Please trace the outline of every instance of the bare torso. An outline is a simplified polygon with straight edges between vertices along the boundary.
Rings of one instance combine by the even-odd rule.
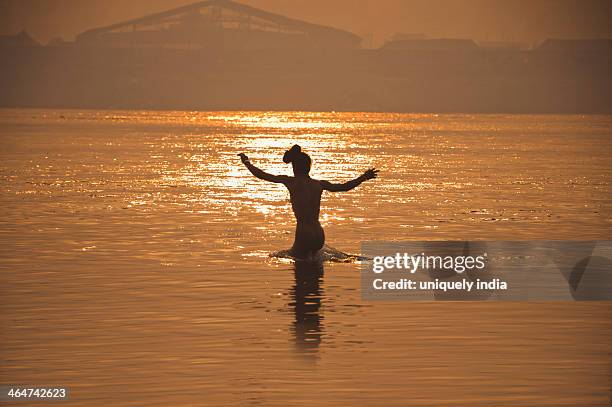
[[[297,177],[293,177],[285,184],[289,191],[292,208],[297,221],[300,222],[318,222],[320,210],[321,195],[323,190],[320,181],[311,178],[306,176],[301,176]]]
[[[307,176],[300,176],[296,177],[291,177],[285,184],[289,191],[292,208],[297,221],[295,239],[292,250],[294,256],[300,258],[308,258],[314,256],[323,247],[325,240],[324,232],[319,222],[320,204],[323,189],[320,182]]]

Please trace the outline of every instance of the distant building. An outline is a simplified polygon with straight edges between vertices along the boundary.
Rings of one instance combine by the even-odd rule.
[[[421,40],[426,38],[425,34],[423,33],[395,33],[391,39],[391,41],[415,40]]]
[[[401,40],[392,40],[383,45],[382,49],[405,50],[434,51],[470,51],[478,49],[477,45],[473,40],[465,39],[403,39]]]
[[[551,51],[554,52],[566,52],[575,54],[594,53],[603,55],[612,53],[612,39],[546,39],[536,50],[547,52]]]
[[[52,39],[47,43],[47,46],[52,47],[62,47],[73,46],[74,44],[73,42],[69,42],[62,39],[62,38],[57,37]]]
[[[39,47],[42,45],[35,40],[24,30],[14,35],[4,35],[0,36],[0,47]]]
[[[479,41],[478,44],[481,48],[495,50],[527,50],[531,48],[530,44],[525,42],[507,41]]]
[[[305,22],[237,3],[230,0],[208,0],[119,23],[86,31],[77,36],[77,45],[100,47],[155,47],[188,49],[201,48],[244,49],[288,48],[352,48],[360,46],[361,38],[349,32],[325,26]]]

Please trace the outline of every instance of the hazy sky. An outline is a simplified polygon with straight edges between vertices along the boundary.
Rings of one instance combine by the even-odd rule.
[[[423,33],[430,37],[471,38],[475,40],[537,42],[549,37],[562,38],[612,37],[612,1],[605,0],[360,0],[244,0],[240,2],[295,18],[349,30],[365,38],[373,37],[373,45],[378,45],[396,33]],[[72,41],[75,35],[87,29],[145,15],[194,2],[193,0],[0,0],[0,30],[3,34],[14,33],[25,29],[38,40],[45,43],[56,36]]]

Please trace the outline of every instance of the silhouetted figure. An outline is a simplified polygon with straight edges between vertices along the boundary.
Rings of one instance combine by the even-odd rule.
[[[332,183],[328,181],[312,179],[309,175],[311,164],[311,159],[306,153],[302,152],[300,146],[295,145],[285,153],[283,159],[284,163],[292,163],[294,176],[274,175],[267,173],[253,165],[245,154],[239,154],[243,163],[255,177],[271,182],[284,184],[289,190],[292,208],[297,221],[295,240],[291,250],[291,255],[298,259],[314,259],[325,243],[325,235],[319,221],[320,204],[321,196],[323,190],[334,192],[352,190],[363,182],[377,177],[378,170],[369,169],[360,176],[350,181],[340,184]]]

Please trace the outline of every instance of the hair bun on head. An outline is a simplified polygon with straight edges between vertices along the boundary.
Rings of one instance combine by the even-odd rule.
[[[301,151],[301,148],[298,144],[294,145],[288,150],[284,153],[283,160],[284,163],[291,163],[295,158]]]

